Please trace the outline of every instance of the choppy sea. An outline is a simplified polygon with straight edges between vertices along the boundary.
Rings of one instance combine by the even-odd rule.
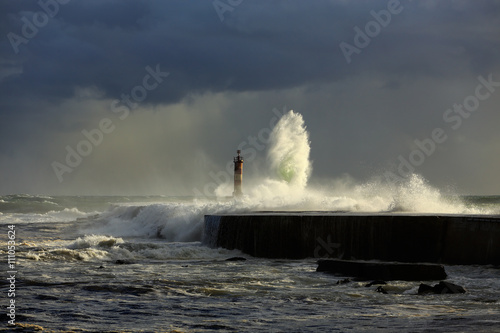
[[[250,257],[238,251],[209,248],[202,243],[204,214],[245,211],[256,208],[230,200],[197,199],[182,197],[119,197],[0,195],[2,288],[3,330],[35,331],[42,328],[46,331],[103,332],[403,332],[500,332],[500,268],[492,266],[445,266],[449,281],[466,287],[467,293],[454,295],[417,295],[420,282],[391,281],[384,287],[389,294],[377,293],[376,286],[366,287],[367,282],[355,281],[345,284],[337,284],[343,277],[316,272],[316,259],[292,260],[273,260]],[[500,212],[500,196],[480,197],[460,197],[461,205],[477,212]],[[7,324],[12,319],[10,305],[13,299],[15,306],[14,326]],[[235,256],[244,257],[247,261],[225,261]],[[15,251],[8,248],[15,243]]]

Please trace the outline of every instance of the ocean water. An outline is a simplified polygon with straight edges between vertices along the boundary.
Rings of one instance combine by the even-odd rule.
[[[309,158],[309,136],[301,115],[290,111],[278,121],[270,136],[267,159],[269,165],[259,173],[263,178],[244,183],[244,196],[236,200],[226,198],[232,193],[231,184],[220,184],[215,193],[218,197],[205,198],[152,196],[142,197],[43,196],[17,195],[0,196],[2,278],[1,283],[4,330],[12,332],[7,314],[14,315],[19,330],[30,331],[41,328],[51,332],[65,331],[84,332],[414,332],[498,332],[500,328],[500,268],[490,266],[446,266],[448,281],[464,286],[469,292],[459,295],[417,295],[419,282],[392,281],[384,287],[389,294],[375,292],[376,286],[365,287],[366,282],[336,283],[345,277],[316,272],[316,257],[299,260],[274,260],[255,258],[233,250],[211,248],[203,243],[204,215],[258,211],[321,211],[466,214],[500,215],[500,196],[457,196],[432,187],[422,176],[412,175],[399,184],[388,184],[379,177],[367,182],[336,181],[317,187],[308,185],[313,166]],[[225,261],[234,256],[245,257],[247,261]]]
[[[202,243],[204,214],[254,210],[256,205],[245,206],[245,201],[165,197],[65,197],[13,195],[0,197],[0,216],[3,237],[0,252],[3,264],[2,307],[6,313],[9,300],[15,299],[15,323],[27,325],[26,332],[36,325],[49,331],[130,332],[376,332],[498,332],[500,325],[500,268],[491,266],[445,266],[449,281],[464,286],[468,293],[457,295],[417,295],[419,282],[391,281],[385,288],[390,294],[377,293],[376,286],[365,287],[366,282],[336,283],[345,277],[316,272],[316,257],[300,260],[271,260],[251,257],[237,251],[209,248]],[[7,237],[9,224],[15,226],[15,297],[8,297]],[[459,208],[487,212],[499,211],[500,197],[469,197],[460,198]],[[245,257],[247,261],[225,261],[234,256]],[[5,330],[9,330],[8,317],[3,314]]]

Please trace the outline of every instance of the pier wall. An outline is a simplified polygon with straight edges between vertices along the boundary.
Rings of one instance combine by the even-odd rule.
[[[304,258],[336,258],[348,260],[371,260],[457,264],[487,264],[500,265],[500,217],[449,215],[356,214],[332,213],[262,213],[235,215],[205,215],[204,243],[210,246],[237,249],[254,257],[299,259]]]

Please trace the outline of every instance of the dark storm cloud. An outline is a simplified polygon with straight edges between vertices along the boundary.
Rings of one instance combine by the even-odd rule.
[[[500,3],[495,1],[411,1],[407,0],[353,1],[245,0],[222,14],[222,22],[211,0],[146,1],[90,0],[61,0],[56,13],[26,42],[13,46],[9,38],[9,32],[21,36],[26,21],[33,22],[34,14],[43,10],[37,1],[0,1],[0,142],[0,173],[21,164],[28,166],[42,163],[54,180],[50,164],[64,153],[64,146],[80,141],[82,129],[95,128],[101,118],[110,115],[110,101],[118,99],[142,82],[148,66],[171,74],[141,102],[141,108],[156,107],[162,111],[178,102],[181,106],[174,118],[166,114],[165,132],[175,132],[178,120],[197,135],[178,150],[199,145],[201,150],[225,144],[229,132],[236,141],[255,131],[256,119],[266,119],[271,109],[286,104],[303,113],[318,148],[313,148],[313,158],[322,159],[315,151],[333,149],[346,158],[335,162],[335,170],[329,169],[330,160],[317,164],[315,171],[323,176],[333,173],[352,172],[357,176],[363,174],[358,158],[366,165],[382,164],[408,149],[401,142],[410,141],[441,125],[443,112],[455,102],[461,102],[474,88],[477,76],[498,73],[500,54]],[[351,55],[349,64],[339,45],[343,42],[356,46],[356,27],[364,31],[368,23],[375,20],[372,12],[386,11],[391,3],[399,9],[370,41]],[[138,137],[147,133],[138,148],[148,158],[145,148],[158,140],[148,132],[152,125],[144,113],[137,123],[124,125]],[[118,161],[121,141],[125,136],[117,130],[112,140]],[[196,122],[218,116],[211,124],[215,130],[208,129]],[[490,112],[483,122],[493,124],[498,117]],[[236,93],[253,93],[251,102]],[[205,110],[198,99],[213,104]],[[181,155],[173,144],[168,153]],[[151,152],[168,150],[158,144]],[[101,174],[112,175],[114,170],[110,167]],[[40,0],[45,4],[55,4],[57,0]],[[236,123],[240,126],[239,133],[230,128]],[[96,165],[110,163],[109,159],[100,161]],[[182,136],[182,131],[174,136],[178,141]],[[223,93],[219,104],[217,93]],[[165,134],[161,140],[171,139]]]
[[[221,23],[211,1],[73,1],[61,6],[56,16],[27,44],[19,44],[19,55],[13,55],[12,49],[4,39],[2,56],[22,67],[22,75],[12,75],[2,82],[2,100],[40,97],[57,99],[71,97],[76,87],[96,86],[108,96],[115,97],[129,90],[134,82],[143,75],[145,66],[160,64],[162,69],[171,73],[173,78],[147,100],[151,103],[175,102],[192,92],[235,90],[239,91],[281,89],[312,83],[335,81],[365,70],[380,71],[386,74],[437,75],[454,73],[454,58],[464,52],[471,66],[483,70],[491,66],[499,55],[498,47],[492,48],[492,30],[479,35],[469,30],[498,24],[499,4],[466,2],[462,7],[449,2],[428,8],[406,1],[401,2],[402,13],[391,17],[392,23],[381,32],[361,54],[353,54],[353,64],[347,65],[339,46],[339,42],[353,43],[355,25],[361,28],[372,19],[370,10],[378,11],[387,8],[387,1],[336,2],[326,1],[244,1],[231,12],[224,13],[226,19]],[[23,15],[32,20],[33,13],[41,9],[32,1],[8,2],[2,15],[8,23],[2,25],[4,37],[9,31],[20,33]],[[452,59],[451,63],[438,59]]]
[[[291,3],[261,2],[254,9],[252,4],[243,4],[224,23],[220,22],[211,3],[207,1],[189,2],[128,2],[74,1],[61,7],[59,13],[26,45],[19,45],[20,53],[18,57],[7,54],[9,50],[4,49],[3,55],[23,66],[23,75],[9,78],[2,91],[5,96],[18,97],[37,95],[58,98],[70,97],[76,86],[96,86],[113,97],[130,88],[130,78],[140,77],[145,66],[159,63],[172,73],[175,83],[165,85],[154,101],[173,102],[193,91],[256,90],[285,88],[320,79],[326,80],[337,79],[345,69],[342,58],[338,51],[338,35],[342,26],[337,22],[339,6],[327,6],[328,12],[316,4],[312,6],[304,2]],[[40,10],[33,3],[20,1],[9,8],[8,21],[13,24],[4,31],[20,32],[22,26],[18,20],[24,16],[32,19],[32,13]]]

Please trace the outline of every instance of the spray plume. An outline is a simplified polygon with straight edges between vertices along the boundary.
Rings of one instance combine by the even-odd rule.
[[[322,211],[414,213],[485,214],[492,213],[473,207],[468,207],[460,201],[447,199],[441,195],[440,191],[430,186],[423,177],[414,174],[401,184],[390,184],[380,177],[364,183],[359,183],[348,177],[332,180],[320,188],[308,186],[308,182],[312,169],[309,157],[310,150],[308,134],[301,114],[290,111],[281,118],[271,133],[267,158],[269,177],[246,183],[244,189],[244,195],[230,200],[206,200],[199,198],[191,202],[173,202],[142,206],[116,206],[100,216],[96,223],[88,228],[86,233],[112,235],[116,237],[144,236],[165,238],[170,241],[181,242],[201,240],[203,228],[203,216],[207,214],[242,213],[250,211]],[[222,196],[229,196],[232,191],[230,184],[222,184],[215,192]]]

